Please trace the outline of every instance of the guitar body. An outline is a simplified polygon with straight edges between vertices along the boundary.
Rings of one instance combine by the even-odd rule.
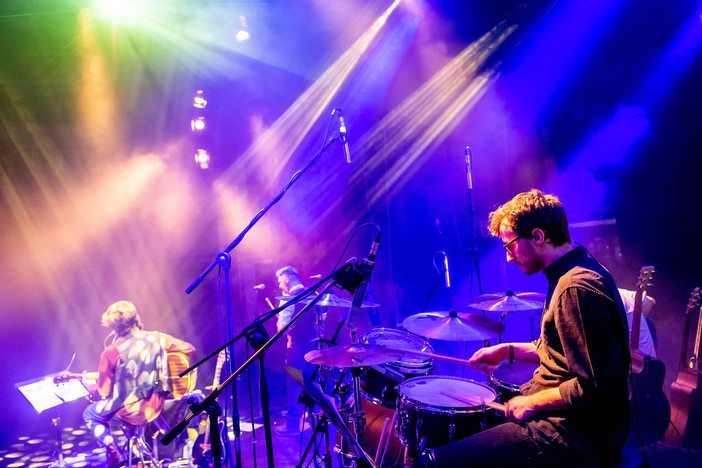
[[[701,291],[698,286],[692,293],[686,309],[678,374],[676,381],[671,384],[670,392],[671,414],[671,424],[665,435],[665,441],[670,444],[682,444],[689,448],[702,449],[702,392],[700,388],[700,375],[699,364],[702,327],[702,307],[699,316],[695,344],[691,359],[688,353],[688,347],[692,312],[700,306]]]
[[[213,466],[213,460],[210,435],[211,431],[210,421],[207,413],[202,413],[198,429],[198,435],[193,448],[193,459],[194,465],[199,467],[208,468]],[[222,368],[229,354],[224,350],[219,353],[216,365],[212,388],[218,387]],[[226,427],[225,422],[222,418],[218,418],[217,423],[217,435],[221,442],[222,450],[222,460],[226,459],[226,444],[224,444]]]
[[[655,269],[651,266],[645,266],[641,268],[635,295],[631,332],[630,351],[631,358],[630,399],[631,427],[629,437],[629,443],[637,445],[641,442],[646,445],[662,440],[669,424],[671,411],[669,403],[663,391],[663,386],[666,370],[663,362],[645,355],[639,351],[640,328],[642,317],[642,300]]]
[[[189,359],[186,354],[179,352],[168,352],[167,356],[170,384],[174,399],[179,399],[195,390],[197,375],[197,370],[194,370],[188,374],[179,378],[179,374],[190,366]]]
[[[671,384],[670,399],[672,407],[671,421],[672,425],[666,434],[666,442],[671,443],[680,443],[680,438],[675,431],[676,428],[682,437],[682,441],[685,446],[695,449],[702,449],[702,393],[699,388],[689,386],[679,380]]]
[[[663,391],[663,385],[666,371],[664,363],[660,360],[647,358],[643,360],[642,371],[631,374],[631,391],[630,406],[632,417],[632,426],[629,439],[637,444],[639,435],[644,445],[648,445],[662,439],[668,427],[671,415],[671,407]]]

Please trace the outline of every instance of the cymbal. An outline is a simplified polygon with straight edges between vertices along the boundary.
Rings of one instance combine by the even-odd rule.
[[[312,351],[305,354],[305,360],[315,365],[324,365],[332,367],[359,367],[368,366],[386,363],[398,360],[405,353],[395,350],[390,350],[384,345],[375,345],[359,343],[342,346],[336,346],[319,350]]]
[[[406,318],[403,322],[403,327],[415,334],[429,338],[453,341],[472,341],[485,340],[497,336],[504,332],[505,326],[496,320],[476,314],[468,313],[461,313],[453,311],[438,311],[419,313]]]
[[[513,312],[518,311],[537,310],[543,308],[546,296],[544,294],[528,292],[520,293],[515,293],[508,289],[505,294],[498,293],[492,294],[486,294],[472,298],[468,302],[469,307],[481,310]]]
[[[319,306],[338,307],[351,308],[353,300],[342,298],[331,292],[325,294],[315,305]],[[317,296],[310,295],[300,301],[299,304],[308,304]],[[379,307],[379,304],[363,301],[360,307]],[[288,301],[295,296],[289,295],[284,295],[275,297],[279,300]]]

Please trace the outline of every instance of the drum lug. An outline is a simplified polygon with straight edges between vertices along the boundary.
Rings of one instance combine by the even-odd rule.
[[[414,439],[418,441],[419,441],[420,437],[423,420],[421,417],[418,417],[416,424],[415,431],[415,435]]]
[[[386,386],[384,386],[381,392],[381,400],[384,401],[385,399],[388,388],[387,384]]]
[[[450,442],[454,442],[455,440],[455,425],[452,417],[451,423],[449,425],[449,440]]]

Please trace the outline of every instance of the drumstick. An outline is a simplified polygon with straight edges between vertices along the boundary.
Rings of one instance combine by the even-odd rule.
[[[427,352],[411,350],[402,348],[395,347],[384,345],[385,348],[392,351],[401,352],[407,354],[413,354],[447,361],[461,364],[470,365],[469,360],[458,358],[451,356]]]
[[[475,402],[467,400],[455,395],[447,393],[442,391],[443,392],[438,392],[443,395],[454,399],[469,406],[476,406]],[[505,413],[506,409],[504,405],[493,401],[487,401],[482,403],[483,406],[486,406]]]
[[[379,442],[374,459],[374,463],[375,462],[377,466],[380,462],[379,458],[383,447],[384,440],[387,430],[390,419],[389,417],[386,417],[384,423],[382,431],[379,440]]]
[[[386,436],[383,444],[384,446],[380,462],[377,466],[382,466],[390,444],[391,443],[390,438],[397,422],[398,415],[398,411],[395,411],[391,422],[389,430]]]

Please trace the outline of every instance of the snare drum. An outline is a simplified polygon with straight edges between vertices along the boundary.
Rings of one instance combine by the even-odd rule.
[[[520,394],[519,390],[522,385],[532,379],[534,372],[538,367],[538,364],[518,362],[509,363],[505,361],[496,369],[492,373],[489,377],[489,383],[497,392],[499,400],[503,403]]]
[[[422,356],[408,354],[396,361],[389,363],[366,368],[361,378],[361,386],[364,398],[376,404],[392,409],[396,408],[397,388],[400,383],[408,379],[431,374],[434,369],[431,358],[426,358]],[[361,342],[368,344],[388,346],[430,353],[434,352],[430,344],[422,338],[405,331],[385,328],[377,328],[361,336]]]
[[[437,448],[482,431],[487,426],[487,414],[493,412],[483,405],[496,399],[496,394],[490,387],[464,378],[445,376],[423,376],[402,383],[399,388],[399,395],[397,404],[398,420],[397,430],[401,443],[409,449],[409,456],[416,459],[425,448]]]

